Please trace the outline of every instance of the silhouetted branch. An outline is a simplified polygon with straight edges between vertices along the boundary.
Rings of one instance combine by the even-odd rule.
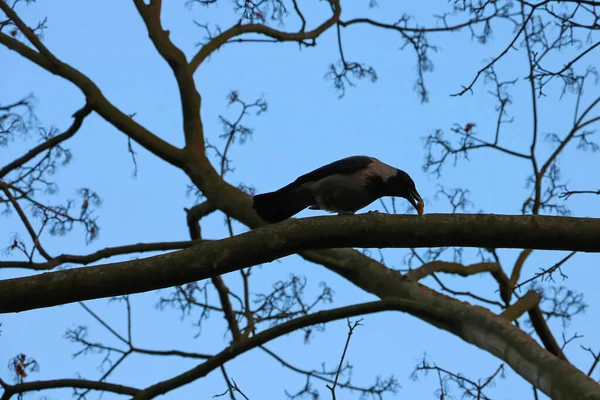
[[[0,385],[5,390],[0,400],[9,400],[12,396],[29,392],[60,388],[76,388],[102,391],[125,395],[134,396],[139,392],[139,389],[122,385],[103,382],[92,381],[80,379],[55,379],[57,380],[35,381],[22,383],[14,385],[9,385],[0,380]]]
[[[513,292],[517,290],[521,287],[539,278],[550,280],[553,280],[552,276],[557,270],[564,279],[567,276],[563,274],[561,268],[570,258],[576,254],[576,252],[571,252],[571,253],[558,262],[552,266],[548,268],[544,269],[540,268],[540,272],[537,273],[532,277],[524,281],[513,286],[512,289]]]
[[[342,369],[343,363],[350,341],[352,335],[356,327],[360,326],[361,319],[353,323],[352,324],[348,318],[347,324],[348,322],[348,336],[344,348],[343,352],[340,359],[339,365],[336,372],[334,380],[333,385],[327,385],[331,392],[333,400],[337,399],[336,398],[335,389],[336,389],[340,373]]]
[[[430,363],[424,355],[423,360],[417,365],[411,376],[414,380],[418,379],[419,374],[426,376],[429,372],[434,371],[438,377],[439,383],[439,389],[435,391],[435,395],[442,399],[451,397],[448,385],[452,381],[461,391],[462,398],[470,398],[480,400],[492,400],[484,392],[485,389],[494,385],[494,381],[497,376],[504,378],[504,364],[500,365],[489,377],[475,381],[467,378],[461,374],[454,373],[448,370],[438,366],[434,363]]]
[[[588,352],[592,355],[593,359],[592,365],[588,371],[588,376],[591,376],[599,362],[600,362],[600,352],[596,353],[590,348],[588,347],[581,346],[582,349]]]
[[[189,64],[190,67],[194,72],[202,62],[209,56],[221,47],[225,43],[238,36],[251,33],[262,35],[281,41],[291,41],[303,44],[310,43],[309,40],[315,40],[324,32],[337,22],[341,13],[341,6],[339,0],[328,0],[332,8],[333,14],[332,16],[312,31],[286,32],[280,31],[265,25],[252,23],[248,24],[238,24],[233,26],[215,37],[209,42],[201,48],[199,52],[193,57]]]
[[[589,194],[600,195],[600,189],[596,191],[592,190],[586,190],[574,191],[566,190],[558,196],[561,198],[565,198],[563,199],[566,200],[572,195],[581,194]]]
[[[225,394],[230,394],[231,398],[235,400],[235,396],[234,393],[239,393],[244,399],[249,400],[249,399],[241,390],[233,379],[230,380],[227,375],[223,366],[221,366],[221,369],[224,375],[226,381],[228,385],[228,389],[224,392],[221,394],[214,395],[213,398],[221,397],[227,395]]]
[[[202,239],[197,241],[182,241],[170,242],[142,243],[106,248],[87,255],[77,255],[63,254],[55,257],[51,257],[47,262],[38,263],[25,261],[0,261],[0,268],[22,268],[41,271],[46,270],[50,270],[60,265],[67,263],[86,265],[103,259],[126,254],[161,251],[178,250],[187,248],[202,243]]]
[[[299,368],[291,364],[275,353],[264,346],[259,347],[285,367],[306,377],[306,383],[303,390],[294,395],[287,395],[292,398],[297,397],[303,392],[311,391],[318,392],[312,389],[311,380],[313,378],[330,384],[334,384],[334,378],[337,373],[337,369],[333,370],[326,370],[324,366],[319,370],[308,370]],[[379,396],[387,392],[396,393],[399,387],[397,380],[393,376],[384,380],[378,379],[376,383],[370,387],[362,387],[353,385],[348,382],[338,382],[337,387],[352,391],[356,391],[364,395],[370,395]],[[342,366],[342,374],[349,366],[349,365]]]
[[[342,247],[399,247],[403,248],[453,246],[512,248],[529,248],[600,252],[600,222],[593,219],[539,216],[514,216],[457,214],[416,216],[369,213],[355,216],[330,216],[295,219],[261,228],[226,239],[204,242],[200,245],[172,254],[79,269],[61,271],[29,277],[0,281],[0,312],[20,311],[94,298],[116,296],[184,284],[255,265],[305,250]],[[272,235],[287,239],[272,242]],[[101,268],[103,273],[95,274]]]
[[[409,310],[426,315],[434,310],[415,302],[398,299],[387,299],[373,302],[360,304],[319,312],[283,323],[239,342],[235,342],[229,347],[205,362],[179,375],[151,386],[141,391],[135,396],[133,400],[146,400],[168,392],[204,376],[240,354],[264,344],[276,338],[305,327],[313,325],[351,317],[389,310],[405,311]]]
[[[481,75],[489,69],[494,66],[494,64],[507,54],[509,50],[513,48],[518,39],[521,35],[526,29],[528,23],[532,17],[536,9],[533,6],[527,17],[523,22],[520,28],[506,48],[497,56],[482,68],[478,71],[476,75],[469,85],[463,86],[461,91],[450,95],[453,96],[463,96],[466,92],[471,91],[473,87]]]
[[[71,126],[64,132],[49,139],[48,140],[32,149],[24,155],[14,160],[0,169],[0,179],[4,178],[7,174],[31,160],[44,151],[48,150],[70,138],[78,131],[82,124],[84,119],[90,114],[91,108],[88,103],[84,107],[74,113],[73,116],[74,120]]]
[[[374,83],[377,79],[377,75],[374,68],[365,64],[356,62],[350,62],[345,59],[343,48],[341,35],[340,24],[337,24],[337,40],[340,58],[339,65],[340,65],[340,69],[334,64],[330,64],[328,71],[325,75],[325,78],[333,80],[333,86],[339,94],[337,98],[342,98],[345,94],[346,88],[346,84],[353,87],[355,85],[349,77],[350,76],[358,80],[368,78]]]
[[[0,2],[0,8],[6,15],[34,46],[35,50],[8,35],[0,32],[0,44],[16,52],[40,67],[73,83],[85,94],[87,101],[96,112],[126,135],[131,137],[143,147],[168,163],[179,166],[183,166],[183,151],[171,145],[146,129],[117,108],[106,99],[95,83],[79,71],[57,58],[40,40],[35,34],[5,2]]]

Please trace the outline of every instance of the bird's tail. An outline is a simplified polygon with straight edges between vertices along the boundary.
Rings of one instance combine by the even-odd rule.
[[[256,195],[253,198],[253,207],[260,217],[266,221],[272,223],[280,222],[296,214],[314,203],[313,197],[307,190],[290,189],[284,188],[277,191]]]

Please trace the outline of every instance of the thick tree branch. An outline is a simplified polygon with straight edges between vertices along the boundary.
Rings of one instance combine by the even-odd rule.
[[[186,147],[190,148],[193,152],[204,153],[204,139],[202,122],[200,117],[201,97],[197,90],[193,77],[194,69],[190,67],[183,52],[171,42],[168,31],[163,30],[160,20],[160,16],[161,2],[153,2],[149,5],[144,4],[143,0],[134,0],[135,5],[147,28],[149,36],[154,45],[160,54],[169,65],[174,73],[178,86],[181,100],[183,115],[184,131],[186,142]]]
[[[27,382],[14,385],[9,385],[0,380],[0,383],[4,390],[4,392],[0,400],[8,400],[14,395],[28,392],[45,390],[49,389],[66,388],[74,388],[95,390],[115,393],[125,395],[135,396],[140,390],[132,387],[104,382],[93,381],[78,379],[56,379],[58,380],[38,381]]]
[[[457,315],[452,329],[438,323],[435,319],[419,318],[448,331],[468,342],[477,346],[505,361],[520,375],[555,400],[570,400],[574,398],[600,399],[600,385],[588,378],[579,370],[564,361],[552,356],[527,334],[501,317],[487,310],[440,294],[423,286],[413,284],[397,271],[392,271],[377,261],[369,259],[365,262],[356,262],[352,254],[338,248],[325,251],[305,252],[305,258],[323,265],[349,280],[353,284],[381,298],[386,298],[390,296],[414,300],[420,303],[432,305],[442,316]]]
[[[50,270],[57,266],[65,263],[69,263],[85,265],[98,261],[102,259],[125,254],[160,251],[178,250],[188,248],[201,243],[201,239],[197,241],[182,241],[168,242],[142,243],[113,247],[109,247],[87,255],[76,255],[64,254],[50,259],[46,262],[38,263],[23,261],[0,261],[0,268],[23,268],[41,271]]]
[[[239,24],[232,27],[218,35],[201,48],[199,52],[193,57],[189,64],[192,71],[195,71],[204,60],[231,39],[244,34],[253,33],[260,34],[281,41],[293,41],[301,43],[308,40],[314,40],[338,21],[341,13],[341,6],[339,0],[328,0],[332,7],[333,11],[333,15],[327,20],[312,31],[285,32],[260,24]]]
[[[221,240],[203,242],[197,246],[177,252],[137,260],[42,274],[34,276],[0,281],[0,312],[14,312],[90,299],[136,293],[168,287],[208,278],[277,259],[304,250],[343,247],[374,247],[413,248],[457,246],[470,247],[531,248],[553,250],[570,249],[587,252],[600,252],[600,219],[541,216],[518,216],[454,214],[430,214],[425,216],[395,215],[369,213],[355,216],[329,216],[290,220]],[[338,269],[343,263],[331,263],[325,255],[324,263]],[[324,256],[311,252],[308,256],[313,259]],[[343,257],[336,249],[338,257]],[[329,249],[325,254],[332,254]]]

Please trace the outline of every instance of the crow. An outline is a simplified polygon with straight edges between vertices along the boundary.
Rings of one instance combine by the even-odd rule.
[[[306,208],[313,210],[324,210],[337,213],[341,215],[351,215],[380,198],[386,196],[396,196],[406,198],[417,211],[419,215],[423,214],[424,207],[422,198],[417,191],[414,182],[407,173],[384,163],[373,157],[365,156],[351,156],[331,163],[299,177],[293,182],[277,191],[255,195],[253,199],[253,208],[263,220],[272,223],[279,222],[291,217]]]

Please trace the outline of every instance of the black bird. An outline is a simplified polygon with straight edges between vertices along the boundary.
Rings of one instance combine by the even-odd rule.
[[[423,201],[416,189],[413,181],[407,173],[384,163],[375,158],[366,156],[352,156],[331,163],[299,177],[292,183],[276,191],[253,196],[253,207],[262,219],[268,222],[273,223],[287,219],[308,207],[313,210],[325,210],[341,214],[352,214],[382,197],[387,196],[396,196],[406,198],[419,213],[423,213]]]

